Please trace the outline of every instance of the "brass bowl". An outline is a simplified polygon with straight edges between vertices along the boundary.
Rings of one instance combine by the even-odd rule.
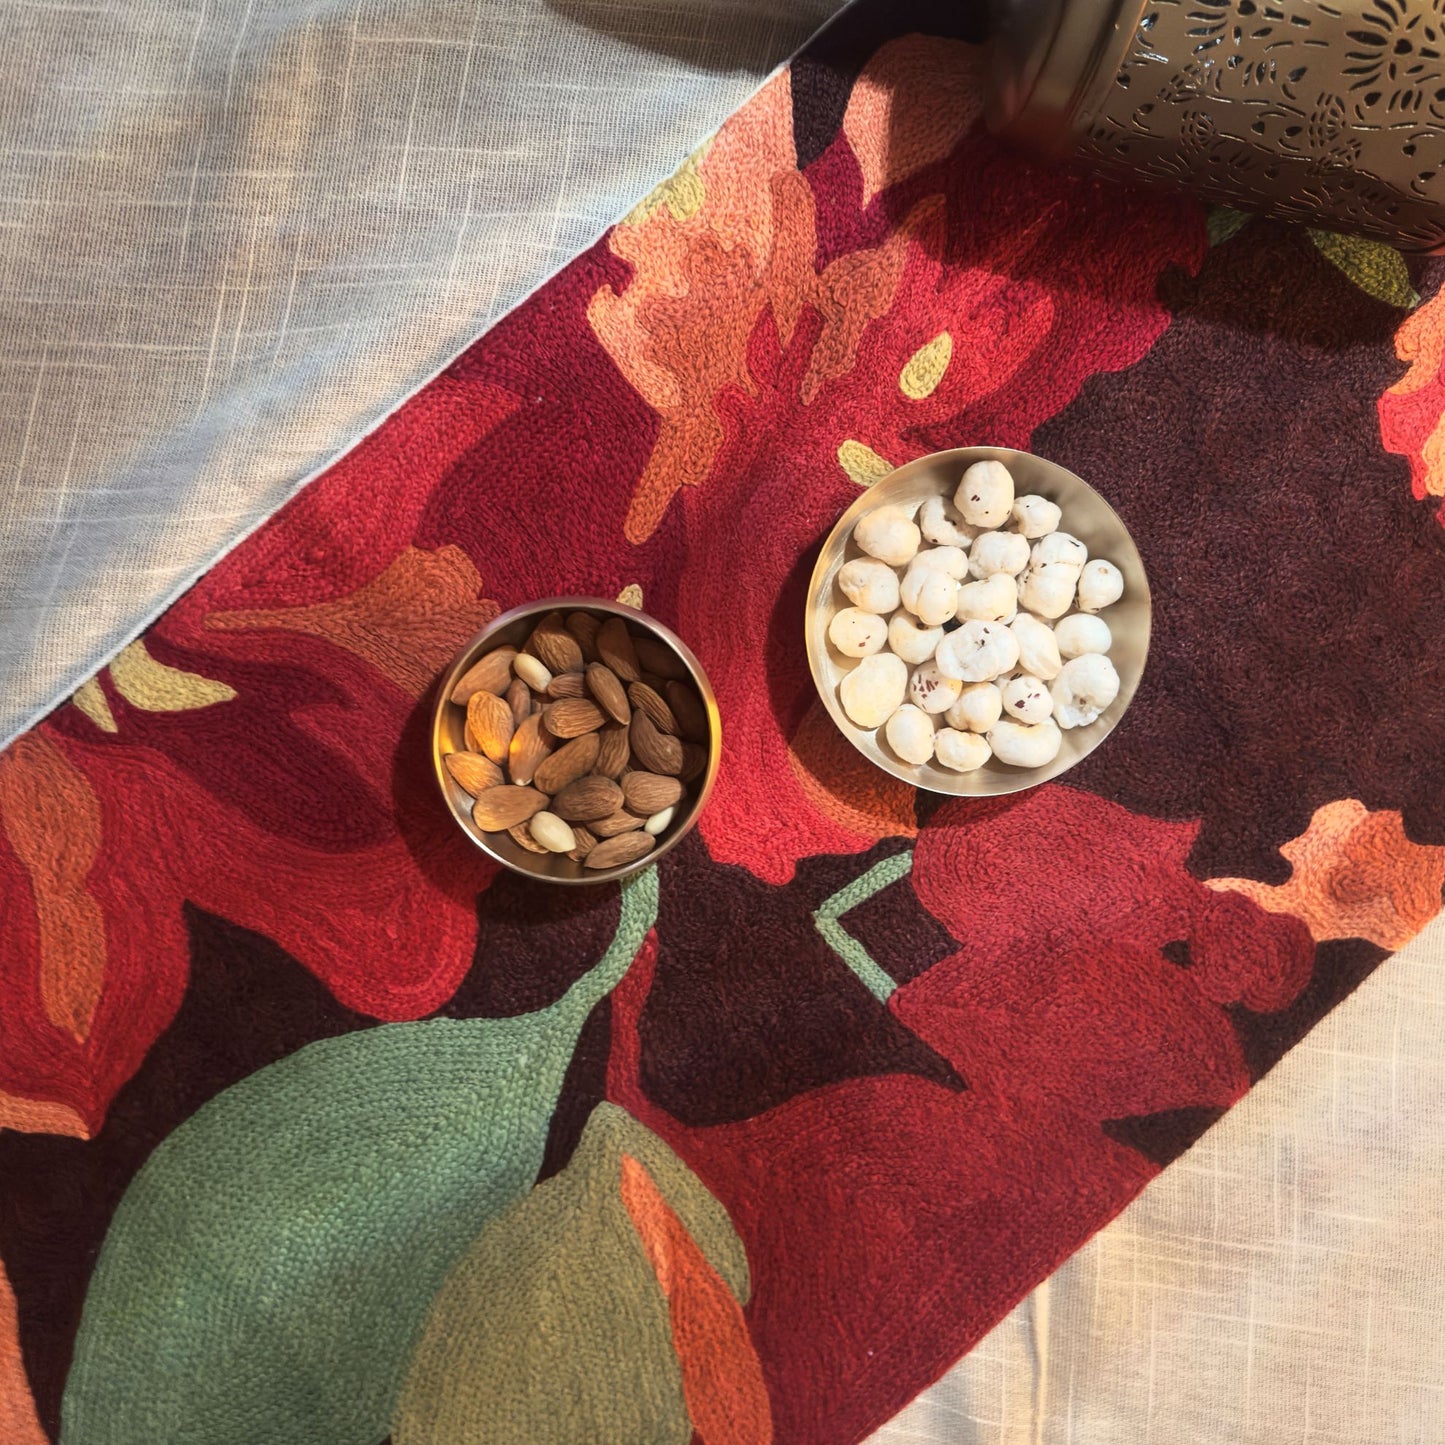
[[[907,463],[863,492],[838,520],[825,542],[813,572],[807,598],[805,630],[811,672],[821,700],[840,731],[870,761],[905,783],[934,792],[962,796],[994,796],[1017,792],[1058,777],[1095,749],[1120,722],[1141,681],[1148,650],[1152,609],[1148,582],[1138,551],[1118,515],[1094,489],[1067,469],[1032,454],[996,447],[970,447],[934,453]],[[1120,677],[1120,690],[1114,702],[1092,725],[1063,731],[1063,747],[1050,765],[1025,769],[992,759],[972,773],[954,773],[935,762],[919,765],[904,763],[888,747],[881,728],[865,731],[849,720],[839,701],[838,684],[858,660],[842,656],[827,638],[827,628],[835,612],[849,604],[836,587],[836,576],[843,563],[863,555],[851,538],[855,523],[867,512],[888,503],[914,508],[935,494],[951,498],[965,468],[987,458],[1002,461],[1014,477],[1018,494],[1040,494],[1063,508],[1062,529],[1082,540],[1091,557],[1105,557],[1119,567],[1125,585],[1122,598],[1103,611],[1115,639],[1109,655]]]
[[[713,786],[721,756],[721,728],[716,698],[701,664],[687,646],[667,627],[636,609],[611,601],[586,596],[553,598],[521,606],[500,615],[462,649],[441,680],[432,720],[432,745],[434,770],[441,793],[455,821],[477,847],[504,867],[520,874],[562,884],[592,884],[620,880],[652,866],[694,828]],[[645,631],[679,657],[702,701],[709,721],[708,762],[702,774],[689,785],[673,819],[649,855],[608,870],[589,870],[565,855],[537,855],[522,848],[505,832],[488,834],[477,827],[471,815],[472,799],[453,779],[442,761],[448,754],[465,750],[466,709],[450,702],[451,691],[464,673],[485,653],[503,645],[521,648],[535,627],[548,613],[582,611],[602,618],[621,617],[631,626]]]

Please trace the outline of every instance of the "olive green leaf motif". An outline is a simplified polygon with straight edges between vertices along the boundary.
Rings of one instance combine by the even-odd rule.
[[[395,1445],[450,1445],[462,1441],[524,1441],[531,1445],[569,1445],[578,1441],[690,1442],[696,1429],[720,1445],[729,1437],[755,1445],[771,1436],[767,1397],[740,1309],[750,1290],[744,1250],[722,1206],[663,1142],[622,1110],[604,1102],[595,1109],[568,1168],[528,1193],[484,1230],[454,1268],[429,1314],[392,1426]],[[717,1366],[709,1376],[693,1368],[703,1354]],[[689,1296],[680,1316],[677,1297]]]
[[[618,932],[599,963],[552,1006],[526,1016],[390,1024],[309,1045],[213,1098],[162,1143],[132,1183],[117,1210],[90,1284],[62,1409],[63,1445],[377,1445],[388,1433],[401,1385],[431,1304],[453,1266],[486,1224],[531,1189],[541,1163],[548,1127],[581,1028],[592,1008],[624,975],[657,915],[656,870],[647,870],[624,886]]]
[[[1208,209],[1206,220],[1206,227],[1208,243],[1211,247],[1222,244],[1230,239],[1246,226],[1254,217],[1251,213],[1223,206],[1213,206]]]
[[[1347,236],[1310,228],[1308,235],[1318,250],[1358,287],[1371,296],[1393,307],[1410,309],[1418,305],[1421,298],[1412,285],[1404,260],[1399,251],[1384,243],[1357,236]]]

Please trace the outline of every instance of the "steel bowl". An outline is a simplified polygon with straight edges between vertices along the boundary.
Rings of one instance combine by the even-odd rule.
[[[552,598],[518,607],[500,615],[462,649],[441,680],[433,713],[432,742],[434,771],[442,796],[456,823],[478,848],[504,867],[516,873],[560,884],[593,884],[620,880],[650,867],[675,846],[696,824],[714,783],[721,756],[721,728],[716,698],[699,660],[670,629],[644,613],[617,602],[584,596]],[[450,753],[465,750],[466,709],[449,701],[456,682],[483,654],[503,645],[521,648],[539,621],[551,612],[584,611],[600,618],[621,617],[631,626],[643,630],[672,651],[683,664],[705,707],[709,723],[708,762],[702,774],[689,785],[675,817],[648,856],[608,870],[590,870],[564,855],[537,855],[522,848],[505,832],[488,834],[477,827],[471,816],[472,799],[453,779],[442,761]]]
[[[929,791],[960,796],[995,796],[1016,792],[1059,777],[1099,746],[1121,720],[1141,681],[1147,657],[1152,611],[1149,585],[1139,553],[1118,515],[1098,492],[1066,468],[1029,453],[994,447],[970,447],[934,453],[907,463],[863,492],[841,516],[826,540],[811,577],[806,606],[805,633],[811,672],[823,705],[844,736],[869,760],[903,782]],[[881,728],[865,731],[849,720],[839,700],[839,683],[858,660],[842,656],[828,639],[827,628],[834,614],[849,603],[836,587],[836,575],[845,562],[863,555],[851,538],[855,524],[867,512],[888,503],[914,508],[935,494],[951,498],[965,468],[987,458],[1004,462],[1013,476],[1018,494],[1040,494],[1063,508],[1062,529],[1080,538],[1091,556],[1112,560],[1123,575],[1124,595],[1103,614],[1114,636],[1110,656],[1120,677],[1120,694],[1093,725],[1064,731],[1061,753],[1047,766],[1027,770],[992,759],[972,773],[954,773],[935,762],[919,765],[904,763],[890,750]]]

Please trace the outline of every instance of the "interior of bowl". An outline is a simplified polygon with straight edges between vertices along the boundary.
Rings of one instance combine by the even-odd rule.
[[[1148,582],[1138,551],[1119,517],[1099,493],[1069,470],[1029,453],[991,446],[941,451],[906,464],[862,493],[841,517],[824,543],[810,583],[805,627],[810,666],[820,697],[836,725],[857,749],[881,768],[911,785],[936,792],[964,796],[992,796],[1018,791],[1058,777],[1095,749],[1119,723],[1140,684],[1148,652],[1151,604]],[[836,586],[837,573],[846,562],[863,555],[852,538],[854,525],[864,513],[890,503],[914,509],[932,495],[951,498],[965,468],[986,458],[1001,461],[1013,475],[1017,494],[1041,494],[1063,509],[1062,529],[1083,541],[1091,557],[1107,558],[1119,568],[1124,580],[1124,596],[1101,613],[1114,635],[1109,656],[1120,677],[1120,690],[1113,704],[1091,725],[1064,731],[1061,750],[1052,762],[1040,768],[1021,768],[992,759],[971,773],[956,773],[932,761],[923,765],[904,763],[889,747],[880,728],[866,731],[849,720],[839,700],[839,683],[859,661],[837,652],[826,632],[834,613],[849,604]]]
[[[501,615],[466,645],[441,681],[433,718],[432,740],[434,770],[448,809],[473,842],[493,859],[518,872],[564,884],[595,884],[625,877],[652,865],[693,827],[713,785],[720,756],[720,725],[715,697],[697,658],[673,632],[644,613],[622,604],[591,597],[560,597],[524,605]],[[472,818],[473,800],[452,777],[442,761],[449,753],[465,751],[466,709],[449,702],[450,694],[459,678],[485,654],[505,645],[521,649],[539,622],[551,612],[585,611],[602,618],[622,616],[630,628],[652,637],[673,651],[686,667],[707,711],[709,727],[708,762],[703,774],[687,787],[683,802],[650,854],[639,860],[610,869],[589,869],[564,854],[535,854],[523,848],[506,832],[483,832]]]

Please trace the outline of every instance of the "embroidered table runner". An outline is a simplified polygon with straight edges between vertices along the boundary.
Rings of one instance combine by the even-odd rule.
[[[863,5],[818,39],[664,185],[238,549],[0,762],[0,1431],[10,1441],[365,1444],[497,1440],[855,1441],[911,1399],[1188,1146],[1332,1006],[1439,911],[1445,872],[1445,566],[1441,264],[1029,165],[979,128],[978,17],[962,13],[948,35],[893,35],[883,6]],[[1143,686],[1121,728],[1061,784],[976,803],[917,794],[870,768],[837,733],[813,695],[801,639],[805,584],[821,538],[858,489],[925,451],[984,442],[1031,449],[1078,471],[1120,510],[1154,583],[1154,642]],[[553,891],[494,870],[446,816],[429,773],[428,691],[459,645],[502,608],[555,592],[624,596],[677,628],[709,669],[724,716],[723,769],[696,834],[625,888]]]

